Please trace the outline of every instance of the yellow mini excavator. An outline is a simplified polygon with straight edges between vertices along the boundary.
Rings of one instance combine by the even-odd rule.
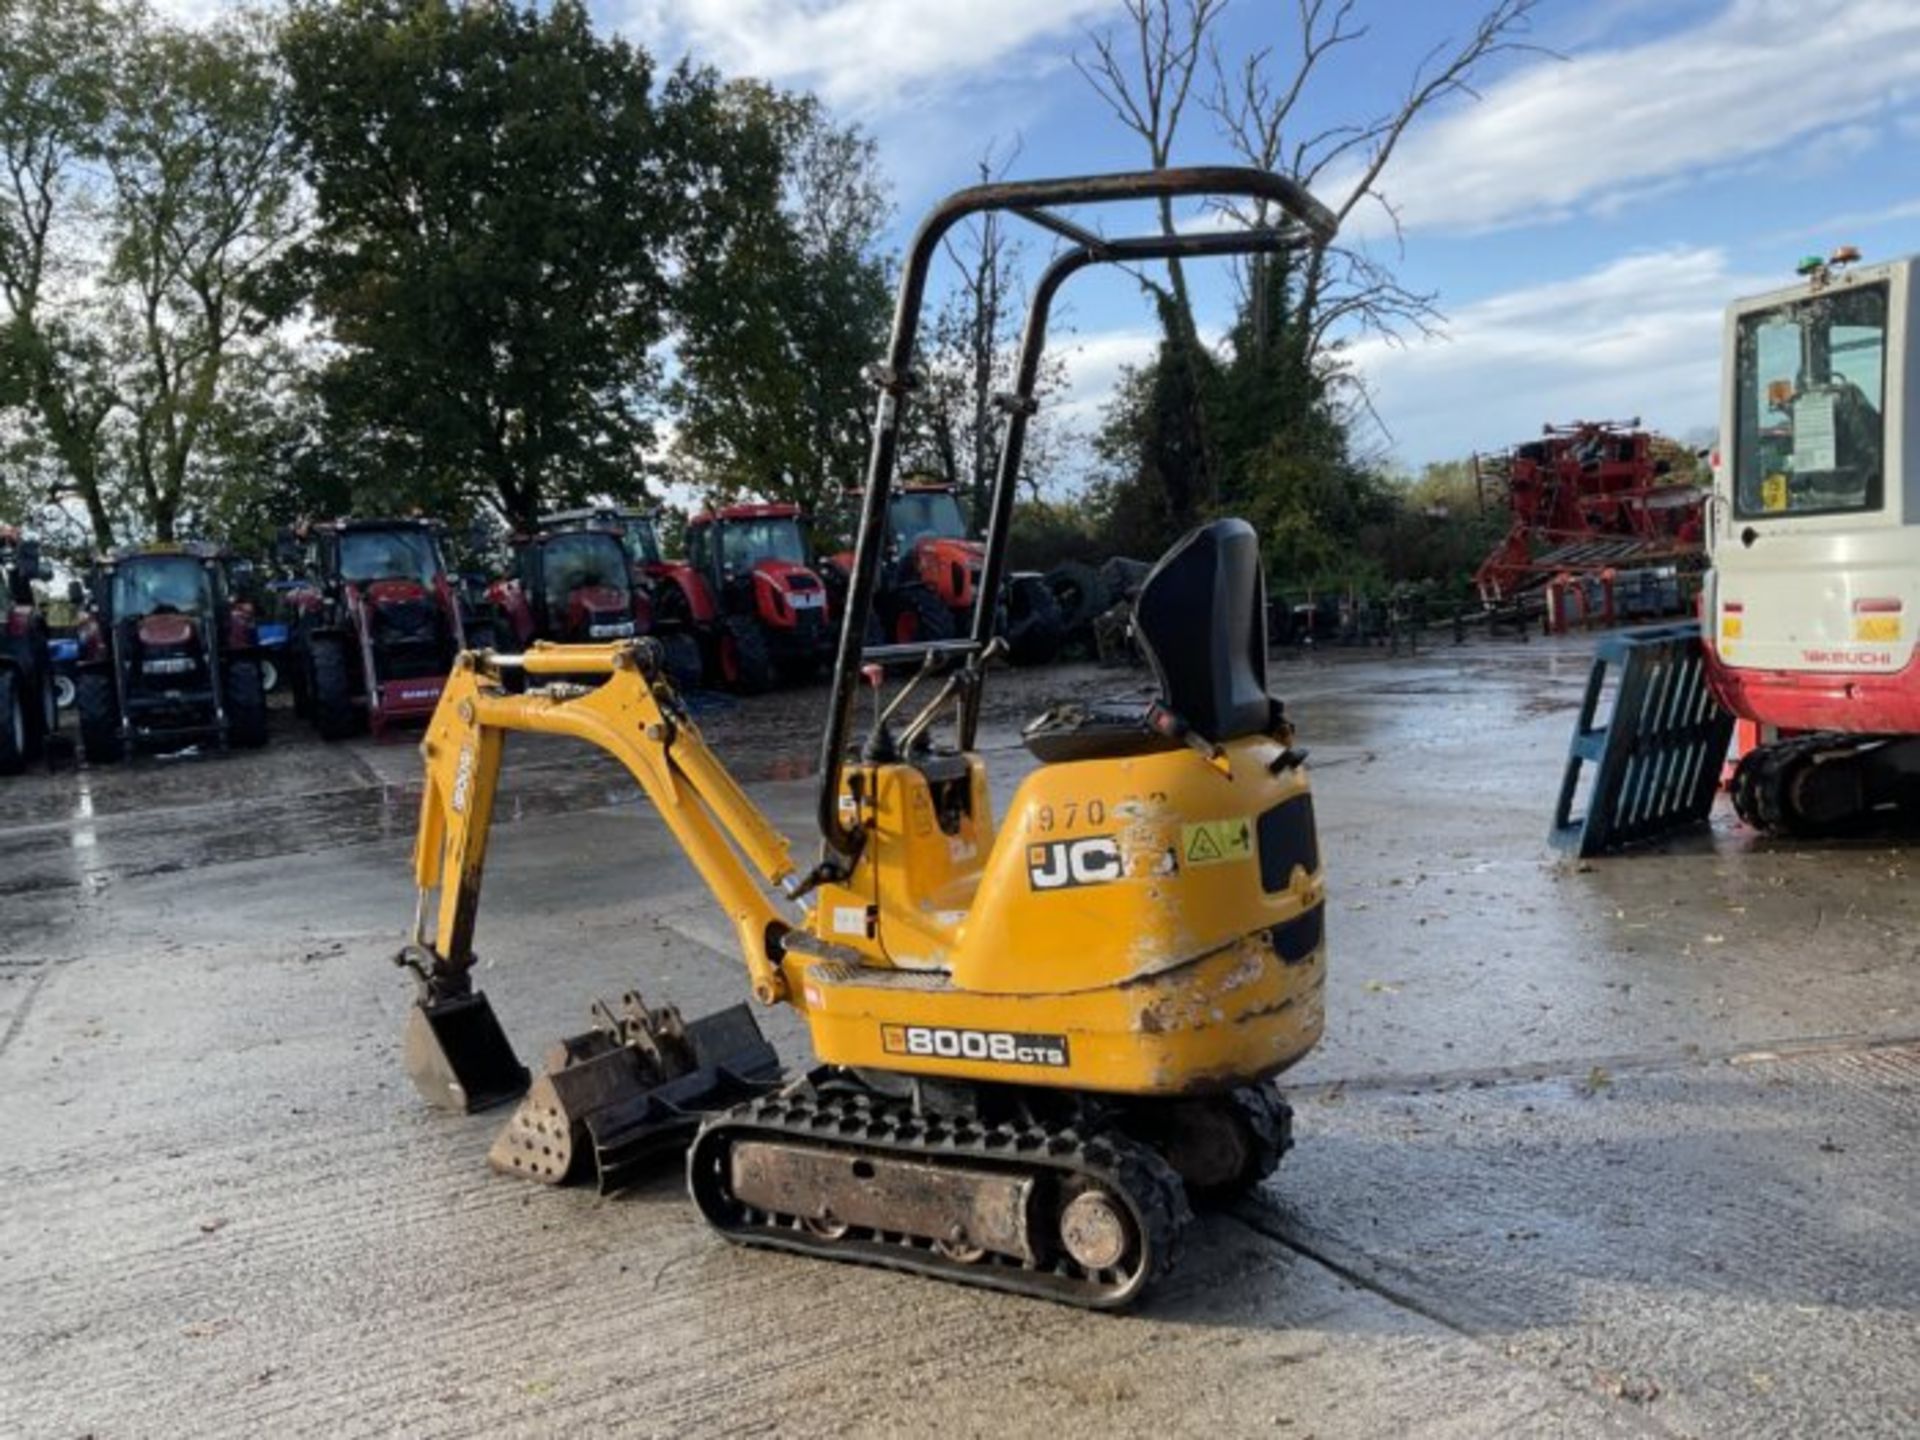
[[[1092,264],[1284,251],[1328,242],[1334,218],[1298,185],[1255,169],[1209,168],[977,186],[944,200],[921,225],[903,270],[889,353],[872,374],[880,395],[819,771],[820,859],[806,867],[708,749],[649,640],[461,655],[425,737],[426,785],[415,855],[419,900],[412,943],[400,953],[420,984],[406,1039],[407,1068],[429,1102],[461,1110],[520,1100],[489,1156],[496,1169],[554,1183],[595,1174],[604,1188],[626,1184],[652,1160],[684,1149],[691,1196],[711,1225],[733,1242],[869,1263],[1102,1309],[1127,1305],[1170,1266],[1193,1204],[1257,1184],[1290,1144],[1290,1112],[1269,1081],[1312,1049],[1322,1030],[1324,882],[1307,775],[1281,705],[1267,695],[1264,584],[1254,531],[1241,520],[1215,520],[1176,542],[1140,589],[1132,622],[1157,684],[1154,700],[1056,708],[1025,729],[1035,765],[996,822],[976,737],[985,675],[1005,645],[994,633],[1020,461],[1052,299],[1067,277]],[[631,994],[553,1050],[532,1085],[472,977],[472,937],[503,740],[510,730],[573,736],[617,756],[641,786],[733,924],[756,1001],[795,1007],[808,1025],[817,1067],[786,1080],[745,1004],[690,1023]],[[942,237],[957,220],[991,210],[1018,214],[1065,242],[1036,283],[998,461],[977,603],[966,638],[864,648],[926,277]],[[1275,223],[1245,231],[1108,239],[1055,208],[1182,196],[1249,199]],[[858,745],[849,737],[861,680],[902,664],[919,667]]]

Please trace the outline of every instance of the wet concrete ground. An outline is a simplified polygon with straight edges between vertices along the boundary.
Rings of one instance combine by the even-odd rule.
[[[0,783],[0,1083],[11,1119],[0,1174],[0,1434],[547,1434],[582,1426],[639,1434],[1135,1433],[1316,1435],[1906,1435],[1920,1430],[1920,1125],[1920,941],[1910,847],[1885,839],[1817,849],[1755,842],[1730,819],[1654,853],[1578,866],[1549,852],[1542,837],[1586,663],[1583,646],[1533,643],[1277,661],[1274,678],[1311,750],[1331,893],[1328,1041],[1291,1075],[1300,1143],[1260,1195],[1199,1225],[1182,1271],[1133,1316],[1101,1317],[865,1270],[731,1249],[703,1230],[672,1176],[612,1201],[494,1178],[482,1158],[498,1116],[448,1119],[420,1108],[397,1065],[408,987],[387,961],[411,910],[407,864],[418,761],[408,744],[321,747],[281,714],[272,750]],[[742,977],[714,911],[643,802],[606,762],[553,743],[514,744],[479,936],[486,988],[525,1056],[583,1022],[586,999],[634,984],[695,1013],[742,997]],[[715,708],[703,723],[789,834],[806,835],[820,692]],[[1004,797],[1027,763],[1011,725],[1054,695],[1102,693],[1127,678],[1065,668],[1007,678],[990,717],[996,788]],[[805,1035],[777,1012],[768,1032],[799,1063]]]

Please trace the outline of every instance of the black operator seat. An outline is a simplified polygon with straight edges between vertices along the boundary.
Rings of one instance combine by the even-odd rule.
[[[1267,644],[1264,583],[1256,533],[1246,521],[1232,518],[1214,521],[1189,532],[1162,557],[1145,580],[1133,606],[1133,629],[1155,678],[1154,700],[1127,697],[1055,707],[1031,723],[1022,734],[1028,749],[1044,764],[1126,756],[1180,748],[1189,734],[1215,744],[1272,731],[1276,708],[1266,689]]]

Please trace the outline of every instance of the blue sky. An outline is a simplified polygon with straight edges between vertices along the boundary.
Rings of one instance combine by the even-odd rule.
[[[1446,341],[1402,346],[1362,338],[1349,351],[1386,431],[1372,442],[1407,467],[1513,442],[1550,421],[1635,415],[1683,436],[1713,425],[1720,310],[1730,298],[1781,282],[1801,254],[1849,241],[1874,258],[1920,248],[1920,0],[1542,0],[1531,38],[1560,56],[1508,55],[1486,74],[1480,97],[1431,115],[1404,143],[1383,185],[1403,216],[1404,250],[1367,222],[1361,235],[1415,289],[1436,291],[1448,320]],[[1090,32],[1119,18],[1116,0],[589,0],[597,20],[671,59],[688,52],[727,71],[812,89],[878,136],[897,205],[896,242],[933,198],[969,181],[983,149],[1021,145],[1015,176],[1138,167],[1143,157],[1071,65]],[[1302,123],[1339,124],[1386,108],[1427,50],[1472,28],[1488,0],[1356,0],[1356,15],[1371,27],[1307,99]],[[1090,424],[1120,365],[1145,356],[1153,342],[1152,318],[1136,287],[1118,277],[1086,278],[1070,292],[1072,390],[1062,407],[1070,424]],[[1230,0],[1217,37],[1227,57],[1293,45],[1296,0]],[[1229,159],[1205,113],[1190,113],[1176,162]],[[1231,293],[1219,272],[1203,289],[1203,327],[1223,325]],[[206,13],[226,0],[160,0],[178,14]]]
[[[1546,0],[1532,38],[1565,58],[1505,56],[1472,101],[1433,115],[1405,144],[1383,186],[1404,216],[1403,280],[1440,294],[1449,340],[1400,348],[1365,340],[1351,354],[1373,395],[1392,455],[1408,466],[1517,440],[1548,420],[1633,415],[1682,434],[1713,424],[1720,308],[1735,295],[1780,282],[1801,254],[1847,241],[1876,257],[1913,249],[1920,222],[1920,0]],[[971,180],[971,164],[987,142],[1022,143],[1017,173],[1040,174],[1138,165],[1138,144],[1112,120],[1070,63],[1089,29],[1112,23],[1118,6],[1098,0],[595,0],[597,16],[671,55],[688,48],[716,65],[810,87],[880,135],[903,229],[936,194]],[[1327,75],[1308,118],[1334,124],[1386,107],[1425,51],[1477,21],[1483,0],[1359,0],[1372,33]],[[1133,286],[1111,280],[1074,291],[1075,411],[1085,417],[1123,363],[1151,345],[1151,317]],[[1228,56],[1293,42],[1291,0],[1230,0],[1218,38]],[[1177,160],[1227,158],[1206,114],[1190,114]],[[1228,291],[1217,283],[1206,292],[1211,323],[1224,319]],[[1383,257],[1395,254],[1391,236],[1368,236]]]

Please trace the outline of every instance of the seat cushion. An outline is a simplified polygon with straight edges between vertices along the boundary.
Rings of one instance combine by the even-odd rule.
[[[1091,702],[1079,702],[1054,706],[1026,726],[1022,735],[1027,749],[1042,763],[1062,763],[1154,753],[1180,748],[1183,743],[1156,730],[1149,724],[1150,701],[1132,697],[1119,697]]]

